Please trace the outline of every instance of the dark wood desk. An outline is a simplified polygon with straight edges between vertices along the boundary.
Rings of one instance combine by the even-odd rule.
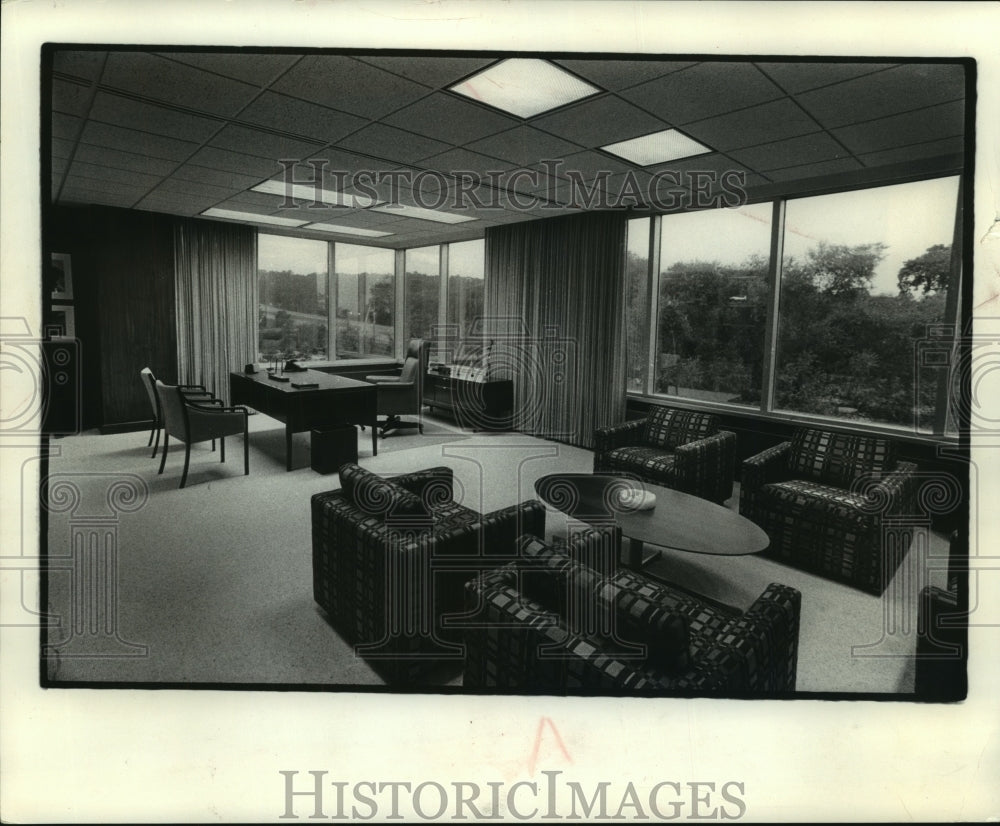
[[[266,371],[260,370],[254,374],[230,372],[230,395],[232,404],[243,404],[285,423],[286,439],[286,470],[291,470],[293,433],[344,423],[365,425],[371,427],[373,455],[377,455],[377,420],[376,385],[365,382],[312,370],[284,374],[290,381],[284,382],[271,379]],[[316,383],[316,388],[297,388],[292,383]]]

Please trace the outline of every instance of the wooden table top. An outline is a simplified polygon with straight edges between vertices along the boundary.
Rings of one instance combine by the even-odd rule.
[[[347,389],[370,388],[375,387],[371,383],[310,369],[299,372],[287,372],[280,374],[289,379],[287,382],[271,379],[265,369],[259,369],[256,373],[250,374],[240,371],[231,371],[231,377],[239,377],[273,389],[277,392],[307,392],[311,390],[342,390]],[[295,387],[294,385],[303,383],[316,384],[317,387],[307,388]]]
[[[625,537],[654,545],[697,553],[721,555],[748,555],[765,550],[770,543],[768,536],[760,527],[729,508],[699,497],[621,476],[607,474],[557,473],[542,477],[535,482],[535,491],[543,501],[571,517],[597,525],[614,521],[620,526]],[[648,510],[635,510],[621,505],[615,493],[627,487],[639,488],[656,496],[656,505]]]

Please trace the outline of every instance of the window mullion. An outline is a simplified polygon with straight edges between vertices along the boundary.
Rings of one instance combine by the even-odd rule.
[[[953,356],[951,360],[952,365],[957,364],[957,357],[961,355],[955,352],[963,333],[960,316],[963,268],[962,264],[963,218],[964,179],[959,178],[950,261],[950,269],[944,316],[944,323],[954,325],[955,334],[952,339]],[[952,380],[951,370],[943,369],[938,371],[933,429],[934,435],[942,435],[946,433]],[[956,427],[961,425],[956,421]]]
[[[402,360],[406,351],[406,343],[403,339],[405,332],[405,319],[404,315],[405,301],[405,259],[406,251],[398,248],[395,252],[395,283],[394,300],[395,304],[394,311],[394,350],[396,358]]]
[[[659,314],[659,288],[661,217],[657,215],[650,217],[647,283],[647,305],[649,312],[645,344],[648,357],[644,379],[644,392],[648,395],[654,393],[658,346],[657,333]]]
[[[776,364],[778,332],[780,292],[783,258],[784,229],[786,206],[785,199],[779,199],[773,203],[769,268],[768,275],[768,306],[765,330],[764,355],[762,374],[761,411],[766,413],[774,410]]]
[[[336,242],[328,242],[327,269],[327,316],[328,320],[327,329],[327,345],[328,359],[334,362],[337,358],[337,320],[336,309],[339,305],[339,281],[336,275]]]

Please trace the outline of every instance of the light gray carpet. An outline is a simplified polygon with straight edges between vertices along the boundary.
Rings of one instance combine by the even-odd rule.
[[[162,477],[141,432],[106,436],[90,433],[53,441],[60,455],[50,461],[52,483],[69,482],[81,492],[77,507],[50,514],[49,552],[56,557],[49,590],[49,610],[59,626],[50,628],[52,642],[70,641],[65,654],[47,659],[49,678],[59,682],[381,685],[382,680],[334,631],[312,600],[310,495],[339,486],[336,475],[320,476],[309,468],[307,433],[295,437],[294,471],[285,473],[282,425],[259,414],[251,418],[251,476],[242,476],[242,439],[229,439],[226,465],[204,445],[194,448],[187,488],[177,489],[184,454],[172,451]],[[888,693],[912,691],[917,586],[923,582],[926,552],[921,547],[912,553],[882,599],[757,557],[716,557],[664,551],[651,570],[693,590],[744,608],[772,581],[788,584],[803,592],[797,690],[807,692]],[[425,434],[401,433],[381,440],[377,458],[370,454],[370,432],[359,433],[360,464],[378,473],[393,474],[441,464],[454,468],[457,498],[481,513],[534,497],[533,482],[552,471],[590,471],[593,455],[586,450],[516,434],[469,434],[441,421],[426,420]],[[117,603],[99,616],[112,618],[111,627],[91,628],[89,614],[73,620],[73,607],[89,605],[72,587],[68,550],[72,536],[93,533],[96,528],[117,544]],[[108,495],[118,480],[130,480],[148,492],[145,502],[128,510],[110,510]],[[547,518],[547,534],[565,533],[566,517],[551,511]],[[944,538],[931,536],[930,554],[946,554]]]

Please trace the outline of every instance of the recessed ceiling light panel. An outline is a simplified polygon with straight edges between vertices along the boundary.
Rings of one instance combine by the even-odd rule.
[[[276,216],[237,211],[212,207],[199,214],[206,217],[224,218],[249,223],[256,223],[290,227],[299,227],[307,222],[298,220]]]
[[[372,211],[384,213],[401,217],[413,218],[441,223],[452,224],[475,220],[475,217],[433,210],[402,204],[386,204],[372,208]]]
[[[328,223],[312,223],[302,228],[304,229],[313,230],[365,237],[382,237],[394,234],[393,233],[368,229],[337,225]]]
[[[374,198],[357,196],[323,188],[318,188],[311,184],[289,184],[281,180],[272,179],[252,187],[253,191],[284,196],[300,201],[311,203],[320,202],[328,205],[358,208],[367,208],[379,202]]]
[[[527,118],[597,93],[599,89],[545,60],[538,59],[508,58],[451,87],[452,91],[523,118]]]
[[[715,151],[692,139],[675,129],[669,129],[600,147],[604,150],[641,166],[648,166]]]

